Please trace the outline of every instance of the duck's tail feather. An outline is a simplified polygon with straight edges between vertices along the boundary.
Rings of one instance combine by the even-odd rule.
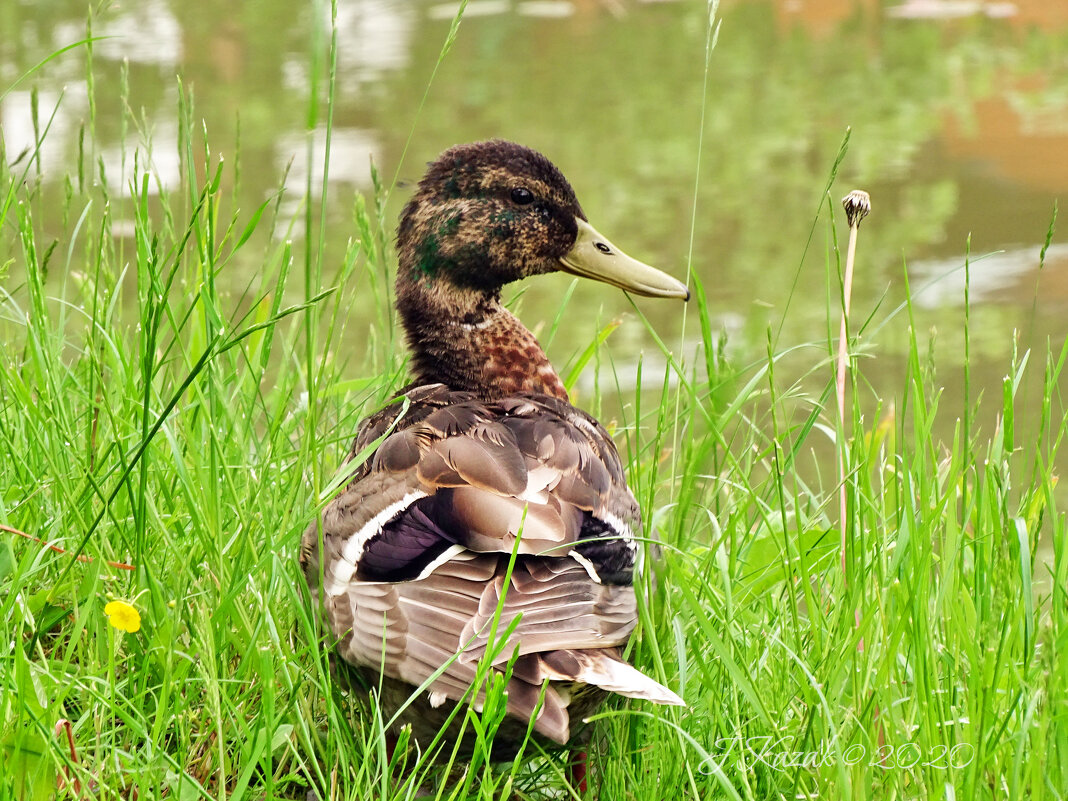
[[[536,680],[571,681],[594,685],[619,695],[648,700],[658,704],[686,706],[685,701],[672,691],[639,671],[619,658],[615,649],[563,649],[536,654],[536,661]],[[535,667],[529,662],[522,667],[527,669]],[[528,681],[535,676],[526,677]]]

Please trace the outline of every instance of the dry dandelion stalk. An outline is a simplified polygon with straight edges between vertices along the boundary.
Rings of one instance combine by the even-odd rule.
[[[860,223],[871,211],[870,195],[862,190],[853,190],[842,200],[850,230],[843,284],[843,302],[836,369],[836,386],[839,430],[844,438],[845,426],[845,388],[847,372],[849,368],[848,355],[847,325],[850,303],[857,240]],[[844,586],[848,584],[846,552],[847,516],[846,459],[845,441],[839,444],[839,503],[841,538],[841,562]],[[878,741],[881,752],[885,744],[885,730],[881,719],[881,711],[877,703],[874,708],[873,720],[878,722]],[[854,616],[855,627],[860,629],[860,610],[856,609]],[[864,651],[864,639],[859,637],[857,651]],[[879,761],[885,767],[884,760]]]
[[[861,221],[872,210],[869,194],[861,190],[853,190],[842,200],[850,230],[843,285],[843,302],[836,365],[836,389],[839,431],[845,433],[845,388],[848,363],[847,321],[849,313],[857,237]],[[847,508],[846,473],[844,442],[839,444],[839,502],[841,543],[841,565],[844,581],[848,581],[846,556]]]

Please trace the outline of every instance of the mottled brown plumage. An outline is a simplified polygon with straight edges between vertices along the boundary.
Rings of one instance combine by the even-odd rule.
[[[491,662],[498,670],[516,656],[508,686],[508,716],[495,741],[495,758],[511,757],[533,717],[535,736],[553,744],[581,739],[580,722],[610,692],[671,704],[683,703],[674,693],[623,662],[620,652],[637,621],[633,580],[641,518],[612,439],[597,421],[568,403],[564,387],[535,338],[500,303],[500,287],[512,280],[562,269],[649,295],[686,298],[684,285],[622,254],[589,225],[568,182],[546,158],[517,144],[495,141],[451,148],[432,164],[403,213],[398,233],[397,303],[410,345],[415,382],[399,399],[361,424],[351,455],[382,439],[372,457],[355,468],[349,483],[302,539],[301,561],[313,595],[337,641],[337,654],[373,687],[381,684],[383,713],[392,716],[437,669],[453,661],[401,714],[395,725],[411,724],[417,741],[426,746],[474,680],[478,660],[486,656],[493,619],[500,609],[499,635],[512,628]]]

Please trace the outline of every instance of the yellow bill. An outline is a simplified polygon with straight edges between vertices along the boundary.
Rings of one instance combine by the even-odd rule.
[[[632,258],[624,253],[603,236],[586,221],[576,218],[578,233],[575,243],[571,250],[560,259],[563,271],[613,285],[633,293],[653,297],[689,299],[689,290],[684,284],[666,273]]]

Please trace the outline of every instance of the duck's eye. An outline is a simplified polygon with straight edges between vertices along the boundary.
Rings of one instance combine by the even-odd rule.
[[[519,205],[526,205],[532,203],[534,200],[534,194],[528,189],[524,187],[516,187],[511,190],[511,198],[513,202]]]

